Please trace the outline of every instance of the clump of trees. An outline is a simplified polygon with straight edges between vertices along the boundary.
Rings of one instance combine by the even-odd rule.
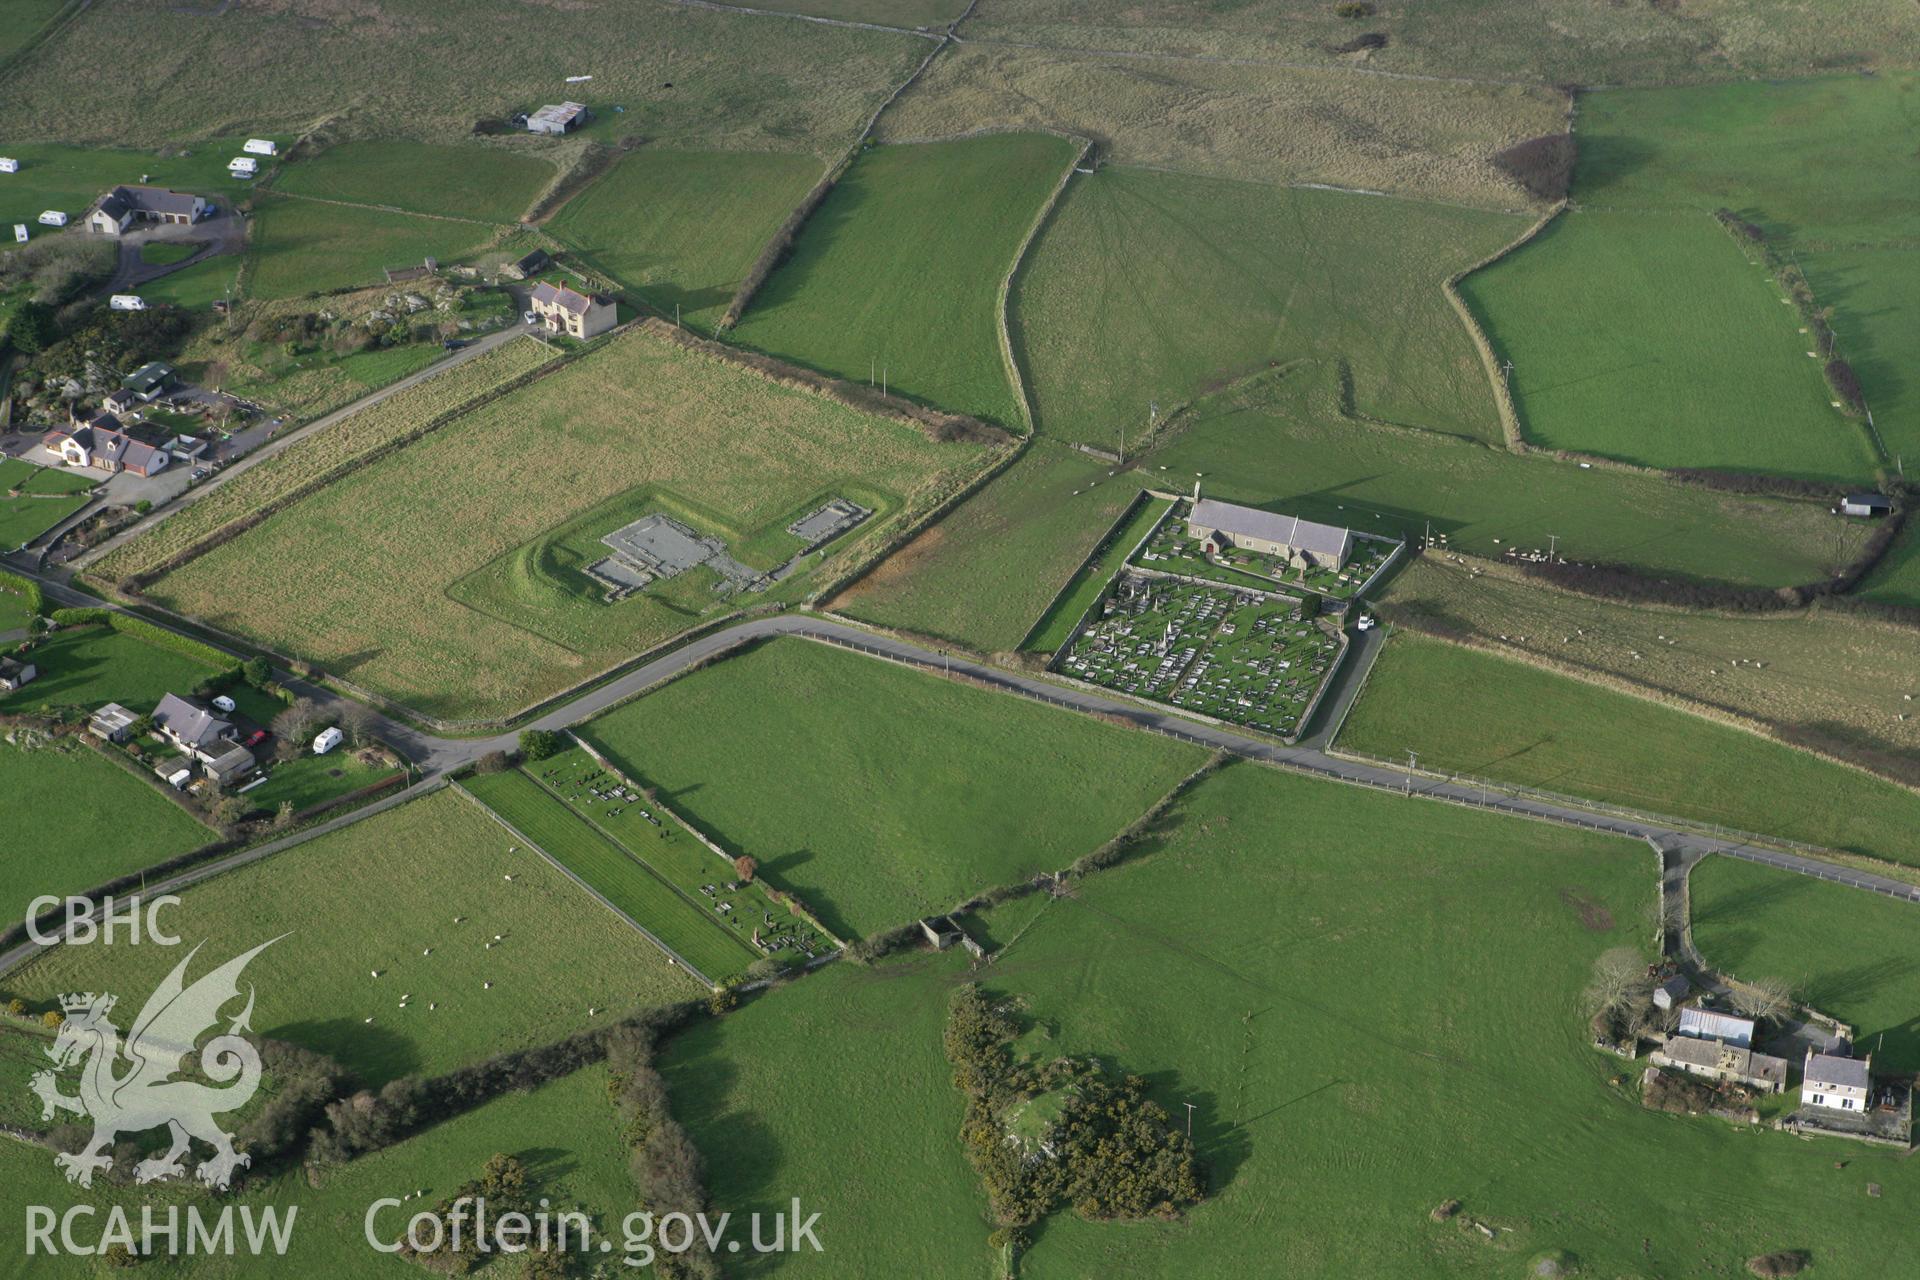
[[[1529,138],[1495,153],[1492,158],[1494,166],[1515,180],[1530,196],[1540,201],[1556,202],[1567,198],[1577,153],[1577,145],[1571,133],[1557,133]]]
[[[1165,1110],[1147,1096],[1147,1082],[1138,1076],[1113,1077],[1092,1059],[1058,1058],[1045,1063],[1017,1060],[1010,1048],[1020,1029],[1009,1011],[989,1000],[975,984],[967,984],[954,995],[943,1039],[956,1084],[967,1101],[961,1135],[970,1161],[981,1178],[995,1218],[1003,1229],[1021,1229],[1067,1206],[1087,1220],[1170,1218],[1205,1196],[1204,1180],[1190,1140],[1172,1127]],[[1030,1143],[1008,1141],[1007,1119],[1013,1108],[1043,1096],[1060,1101],[1060,1112],[1045,1137]]]
[[[660,1030],[651,1026],[630,1026],[617,1029],[608,1039],[609,1087],[631,1151],[630,1165],[644,1208],[657,1218],[670,1213],[694,1215],[705,1212],[708,1202],[702,1157],[688,1134],[671,1115],[666,1085],[652,1061]],[[699,1236],[684,1253],[660,1252],[654,1263],[656,1273],[670,1280],[715,1280],[720,1274],[718,1263]]]
[[[402,1255],[432,1270],[451,1275],[464,1275],[487,1263],[502,1241],[497,1231],[500,1220],[507,1214],[532,1215],[537,1209],[525,1167],[516,1157],[498,1152],[486,1161],[479,1177],[463,1184],[429,1210],[423,1211],[440,1221],[439,1248],[416,1251],[410,1240],[402,1245]],[[496,1230],[491,1239],[476,1231],[472,1204],[484,1201],[486,1223]],[[456,1205],[466,1204],[465,1223],[456,1243],[451,1218]]]
[[[556,754],[562,749],[563,743],[559,734],[549,730],[529,729],[521,732],[518,739],[519,753],[526,762],[535,762],[544,760]]]
[[[1617,947],[1604,952],[1596,960],[1583,998],[1590,1016],[1590,1028],[1597,1040],[1613,1045],[1634,1045],[1640,1038],[1652,1037],[1665,1029],[1665,1012],[1658,1009],[1652,1002],[1653,981],[1648,977],[1646,963],[1633,947]]]

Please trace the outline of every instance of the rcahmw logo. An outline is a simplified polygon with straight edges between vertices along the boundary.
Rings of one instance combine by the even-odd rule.
[[[275,938],[240,955],[188,985],[184,979],[198,945],[161,982],[131,1024],[124,1041],[112,1019],[116,996],[91,993],[62,996],[64,1020],[48,1053],[56,1068],[34,1074],[29,1087],[41,1099],[43,1121],[67,1111],[92,1120],[93,1132],[78,1152],[55,1154],[55,1162],[70,1181],[89,1188],[95,1174],[113,1168],[113,1144],[121,1136],[164,1127],[171,1141],[166,1149],[133,1166],[134,1181],[143,1184],[180,1178],[195,1139],[212,1148],[195,1173],[209,1189],[228,1190],[235,1172],[250,1163],[213,1117],[245,1106],[260,1086],[261,1062],[257,1047],[245,1038],[256,996],[249,985],[245,1005],[221,1032],[196,1049],[201,1035],[219,1024],[221,1008],[241,996],[240,973]],[[140,1213],[146,1240],[137,1240],[125,1210],[108,1209],[100,1238],[90,1244],[76,1235],[100,1211],[81,1204],[59,1213],[45,1205],[27,1208],[27,1251],[90,1253],[122,1243],[145,1254],[155,1252],[154,1237],[163,1237],[168,1251],[233,1251],[236,1247],[283,1252],[297,1212],[240,1208],[243,1232],[234,1234],[232,1205],[206,1214],[197,1207],[176,1207],[156,1215],[150,1206]],[[80,1066],[77,1093],[60,1093],[57,1072]],[[190,1054],[213,1085],[177,1078]]]

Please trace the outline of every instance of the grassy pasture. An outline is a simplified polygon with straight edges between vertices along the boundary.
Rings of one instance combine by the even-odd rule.
[[[963,29],[971,39],[1031,42],[1056,47],[1320,63],[1366,70],[1509,79],[1541,84],[1638,84],[1717,77],[1779,75],[1911,61],[1898,52],[1920,37],[1920,20],[1897,0],[1869,0],[1824,14],[1830,20],[1811,24],[1793,0],[1755,0],[1643,11],[1606,4],[1556,3],[1544,9],[1529,0],[1435,0],[1408,6],[1376,5],[1374,13],[1349,19],[1323,0],[1147,0],[1118,9],[1100,0],[998,0],[982,4]],[[1338,48],[1362,32],[1381,32],[1390,43],[1372,52],[1344,54]]]
[[[18,0],[9,8],[7,29],[0,36],[0,58],[15,53],[39,35],[46,26],[68,6],[69,0]]]
[[[743,970],[755,957],[655,874],[573,812],[525,772],[516,770],[478,775],[463,785],[495,812],[714,981],[721,982]]]
[[[0,548],[10,551],[26,544],[85,505],[87,498],[80,496],[62,497],[24,494],[17,497],[0,495]]]
[[[515,1047],[544,1043],[587,1025],[590,1006],[604,1019],[638,1006],[699,996],[702,989],[629,927],[604,911],[528,849],[510,853],[511,837],[469,800],[449,790],[416,800],[185,891],[167,922],[189,945],[207,939],[193,973],[285,933],[247,968],[260,993],[253,1025],[261,1035],[298,1043],[332,1056],[375,1085],[409,1072],[435,1073]],[[73,990],[149,991],[182,957],[169,948],[58,948],[8,977],[7,986],[31,1000]]]
[[[668,316],[678,308],[682,322],[709,333],[765,243],[820,175],[820,165],[809,157],[771,153],[720,153],[669,151],[647,147],[624,155],[611,170],[563,206],[546,228],[601,272],[634,291]]]
[[[202,662],[105,625],[67,627],[36,645],[32,657],[39,673],[35,681],[10,694],[0,695],[0,711],[34,711],[44,707],[69,708],[89,712],[112,700],[138,713],[148,712],[168,691],[184,694],[216,672]]]
[[[1458,549],[1497,559],[1509,547],[1547,549],[1550,534],[1559,534],[1559,552],[1576,559],[1620,562],[1667,574],[1769,586],[1823,580],[1848,559],[1864,535],[1860,528],[1839,526],[1822,505],[1740,497],[1675,485],[1660,478],[1581,468],[1547,458],[1524,457],[1439,435],[1370,426],[1342,415],[1336,371],[1321,366],[1295,369],[1223,392],[1196,406],[1189,424],[1147,460],[1149,472],[1171,488],[1185,488],[1198,473],[1215,496],[1409,540],[1423,536],[1428,521]]]
[[[147,784],[80,744],[61,743],[31,750],[0,741],[0,789],[7,797],[9,834],[0,859],[0,918],[12,924],[24,918],[29,900],[40,895],[76,893],[214,840],[214,834]]]
[[[1748,981],[1775,978],[1792,983],[1797,998],[1855,1027],[1857,1049],[1873,1053],[1877,1072],[1920,1072],[1920,966],[1913,947],[1916,911],[1912,905],[1737,860],[1713,857],[1693,869],[1690,886],[1695,942],[1708,962]]]
[[[1077,623],[1103,594],[1129,556],[1174,504],[1169,500],[1148,498],[1126,516],[1124,523],[1118,524],[1069,582],[1021,644],[1023,649],[1050,655],[1067,641]]]
[[[1421,767],[1519,784],[1920,865],[1920,794],[1731,727],[1534,667],[1401,631],[1388,642],[1339,738],[1341,748],[1381,758],[1403,760],[1408,749],[1418,750]]]
[[[1536,655],[1636,685],[1654,697],[1676,696],[1783,727],[1814,731],[1863,746],[1890,748],[1903,755],[1920,748],[1920,719],[1906,693],[1920,701],[1920,631],[1820,610],[1784,616],[1689,613],[1609,604],[1537,586],[1496,570],[1471,579],[1466,571],[1428,557],[1415,562],[1386,588],[1381,604],[1417,627],[1424,618],[1495,641],[1519,656]]]
[[[941,26],[959,17],[967,9],[964,0],[768,0],[752,7],[839,20],[915,28]]]
[[[226,299],[237,286],[241,261],[239,256],[218,256],[185,268],[140,286],[141,296],[149,302],[163,302],[188,309],[205,310],[217,300]]]
[[[225,164],[239,152],[241,138],[215,139],[189,149],[186,155],[112,147],[85,147],[49,142],[6,142],[3,154],[20,160],[20,172],[0,175],[0,223],[26,222],[35,238],[55,232],[35,222],[41,212],[50,208],[66,212],[75,227],[87,206],[115,185],[146,182],[211,197],[235,198],[247,185],[228,174]]]
[[[469,141],[474,123],[560,99],[564,77],[591,68],[590,100],[605,124],[669,146],[829,153],[846,147],[882,100],[926,56],[931,44],[917,37],[671,6],[550,5],[540,8],[535,36],[522,0],[403,0],[373,13],[234,5],[209,14],[199,6],[156,6],[136,0],[100,0],[8,77],[14,134],[154,145],[200,136],[212,121],[247,121],[249,131],[293,134],[328,119],[336,137],[382,137],[401,132],[426,141]],[[73,86],[92,82],[103,66],[114,67],[118,92],[83,115],[73,112]]]
[[[787,260],[759,293],[735,333],[741,342],[847,378],[863,380],[883,365],[892,390],[1018,429],[1025,424],[1005,372],[997,331],[997,289],[1037,212],[1075,153],[1071,143],[1047,135],[1004,135],[937,144],[879,148],[863,154],[812,216]]]
[[[1276,362],[1307,356],[1344,363],[1358,413],[1499,443],[1501,431],[1484,367],[1440,287],[1444,278],[1491,255],[1525,229],[1523,218],[1438,205],[1107,166],[1093,175],[1076,175],[1034,247],[1014,295],[1018,345],[1031,375],[1039,430],[1113,449],[1120,430],[1137,439],[1148,427],[1150,401],[1163,417],[1207,389]]]
[[[446,263],[476,252],[498,233],[496,227],[465,221],[426,217],[263,192],[257,202],[250,251],[253,263],[247,277],[247,293],[256,298],[277,299],[351,285],[368,285],[384,282],[383,268],[418,265],[427,256]]]
[[[0,458],[0,492],[11,492],[17,488],[21,494],[44,495],[62,495],[86,492],[95,487],[100,481],[82,474],[48,467],[40,467],[18,458]]]
[[[498,1153],[515,1155],[527,1169],[532,1196],[551,1200],[553,1212],[581,1210],[618,1243],[618,1220],[636,1205],[626,1146],[607,1096],[608,1071],[598,1064],[531,1091],[511,1092],[394,1145],[331,1170],[318,1187],[298,1167],[263,1181],[249,1181],[230,1198],[214,1201],[179,1183],[136,1188],[99,1182],[86,1192],[66,1183],[44,1150],[10,1141],[0,1151],[0,1211],[22,1214],[26,1204],[95,1206],[102,1222],[109,1206],[122,1205],[136,1225],[146,1204],[162,1222],[168,1206],[196,1205],[210,1217],[227,1203],[259,1212],[263,1207],[298,1208],[286,1255],[263,1262],[243,1252],[145,1257],[139,1265],[143,1273],[200,1280],[233,1280],[287,1270],[310,1276],[403,1278],[420,1274],[418,1263],[377,1253],[367,1243],[364,1220],[375,1201],[426,1190],[425,1202],[382,1211],[373,1221],[377,1240],[388,1244],[401,1235],[412,1214],[432,1207],[479,1174],[488,1159]],[[15,1262],[13,1274],[34,1279],[100,1275],[99,1263],[41,1253]],[[505,1264],[497,1262],[489,1270],[506,1274]]]
[[[932,444],[918,433],[635,332],[313,494],[155,583],[151,593],[171,606],[300,655],[429,713],[456,717],[502,713],[556,691],[734,605],[693,583],[677,580],[609,607],[567,549],[580,520],[635,493],[667,493],[709,517],[695,523],[738,544],[772,548],[792,518],[841,489],[889,496],[889,504],[855,533],[854,544],[886,527],[913,494],[979,459],[974,446]],[[776,588],[797,595],[808,578],[801,572]],[[308,565],[296,584],[279,568],[289,562]],[[385,621],[370,635],[366,611],[381,611]],[[401,613],[385,609],[395,597],[408,601]],[[387,513],[378,523],[361,518],[368,509]]]
[[[1028,49],[969,42],[944,51],[921,80],[883,116],[878,135],[886,142],[924,141],[979,129],[1055,129],[1099,139],[1104,162],[1274,183],[1314,182],[1504,209],[1524,207],[1527,197],[1487,159],[1506,144],[1564,128],[1564,100],[1546,88],[1389,78],[1281,65],[1245,65],[1206,61],[1112,58],[1060,49]]]
[[[761,878],[799,895],[842,938],[870,933],[952,905],[975,891],[1065,866],[1118,833],[1205,757],[1197,750],[1007,696],[962,686],[810,641],[777,640],[682,679],[589,725],[588,736],[629,775],[653,785],[687,819],[758,860]]]
[[[421,426],[554,359],[552,350],[536,341],[513,341],[466,361],[298,441],[277,454],[224,481],[191,505],[178,509],[157,526],[102,558],[96,570],[111,581],[149,570],[208,535],[311,482],[340,465],[380,449]]]
[[[835,609],[865,621],[952,640],[983,651],[1014,650],[1138,491],[1138,480],[1128,472],[1108,480],[1109,467],[1090,457],[1041,443],[831,602]]]
[[[1521,249],[1462,282],[1461,290],[1483,323],[1497,356],[1513,363],[1510,383],[1526,435],[1543,448],[1581,451],[1657,467],[1710,467],[1847,482],[1871,478],[1876,460],[1864,430],[1830,406],[1831,395],[1793,308],[1783,306],[1780,288],[1711,217],[1695,213],[1581,212],[1566,213]]]
[[[328,149],[313,158],[286,167],[275,181],[274,190],[288,194],[388,207],[409,212],[502,223],[516,223],[556,173],[553,164],[541,157],[489,146],[455,146],[390,140],[349,143]]]

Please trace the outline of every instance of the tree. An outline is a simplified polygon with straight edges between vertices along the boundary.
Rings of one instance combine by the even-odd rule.
[[[51,308],[40,302],[28,301],[18,307],[6,326],[6,336],[17,350],[29,355],[39,353],[57,337]]]
[[[349,743],[354,746],[363,746],[373,740],[379,723],[379,717],[372,709],[361,704],[349,702],[343,707],[340,714],[338,724]]]
[[[1756,982],[1733,984],[1732,1003],[1740,1013],[1757,1021],[1776,1021],[1785,1017],[1795,1006],[1792,985],[1779,979],[1764,979]]]
[[[743,854],[738,856],[733,860],[733,864],[737,879],[744,884],[753,883],[757,869],[757,861],[750,855]]]
[[[520,755],[529,762],[535,762],[549,758],[558,752],[561,747],[559,735],[553,731],[529,729],[521,732],[518,739]]]
[[[284,830],[292,824],[295,812],[292,800],[282,800],[272,821],[275,830]]]
[[[56,1010],[48,1010],[42,1016],[43,1025],[51,1029],[57,1029],[64,1020],[64,1015]]]
[[[257,689],[264,689],[272,680],[272,671],[270,663],[264,656],[256,655],[247,659],[242,665],[241,671],[246,683]]]
[[[509,767],[510,762],[505,752],[495,750],[487,753],[476,762],[476,771],[483,774],[491,774],[503,772]]]
[[[272,723],[272,731],[284,741],[301,742],[309,736],[317,721],[318,709],[310,698],[300,698],[276,715]]]
[[[1637,951],[1630,947],[1616,947],[1608,950],[1596,959],[1591,980],[1585,994],[1587,1006],[1593,1012],[1613,1010],[1627,1004],[1647,986],[1645,963]]]

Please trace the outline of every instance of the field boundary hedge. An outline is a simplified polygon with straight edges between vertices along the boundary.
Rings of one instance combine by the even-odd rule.
[[[1049,221],[1073,175],[1087,159],[1094,147],[1093,139],[1070,134],[1056,134],[1079,145],[1080,149],[1068,164],[1030,223],[998,288],[996,300],[996,329],[1006,374],[1017,399],[1022,419],[1029,434],[1036,430],[1034,408],[1010,331],[1011,299],[1014,285],[1033,245]]]
[[[1506,379],[1501,373],[1499,359],[1484,328],[1457,287],[1465,278],[1498,262],[1522,248],[1536,238],[1570,206],[1563,198],[1513,241],[1482,260],[1447,277],[1442,284],[1443,293],[1464,324],[1481,359],[1491,387],[1508,450],[1517,453],[1530,452],[1532,447],[1526,439],[1517,408]]]
[[[237,656],[201,641],[163,628],[143,618],[103,606],[55,609],[51,615],[52,621],[67,626],[102,624],[114,631],[130,635],[156,647],[165,649],[194,661],[206,663],[223,672],[238,666]]]
[[[44,593],[39,583],[33,579],[0,569],[0,590],[22,596],[26,601],[31,618],[41,616],[45,611],[45,602]]]

